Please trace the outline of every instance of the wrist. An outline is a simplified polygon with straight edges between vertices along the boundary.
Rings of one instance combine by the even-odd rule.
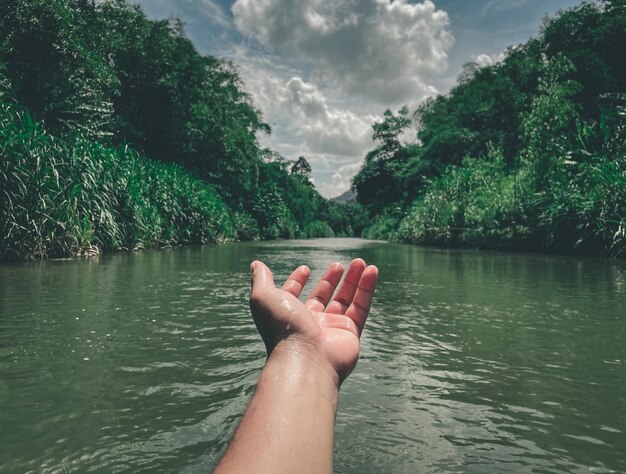
[[[314,385],[315,389],[336,402],[340,385],[340,379],[338,374],[326,357],[317,350],[311,343],[295,340],[282,340],[274,349],[268,357],[264,371],[271,370],[277,376],[295,385],[309,386]]]

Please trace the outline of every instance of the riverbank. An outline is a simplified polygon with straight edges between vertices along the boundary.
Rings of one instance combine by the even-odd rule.
[[[416,200],[399,223],[393,238],[406,243],[460,247],[626,258],[626,163],[625,159],[608,155],[595,155],[591,161],[577,162],[556,161],[549,172],[553,179],[538,190],[533,163],[523,162],[516,169],[508,170],[501,156],[491,156],[487,159],[467,160],[459,167],[449,167],[441,177],[434,180],[424,195]]]

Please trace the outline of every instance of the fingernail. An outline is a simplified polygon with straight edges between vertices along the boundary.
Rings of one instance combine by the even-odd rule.
[[[256,267],[256,261],[255,261],[251,263],[250,268],[250,272],[254,272],[254,271]]]

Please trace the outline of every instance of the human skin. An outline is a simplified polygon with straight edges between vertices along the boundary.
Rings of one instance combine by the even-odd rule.
[[[251,401],[230,444],[215,471],[220,474],[245,472],[266,473],[317,473],[332,472],[333,434],[340,385],[356,366],[360,347],[360,337],[368,315],[378,275],[377,267],[367,265],[361,258],[351,262],[344,280],[333,297],[344,271],[340,263],[330,265],[305,302],[300,301],[299,297],[310,275],[310,270],[305,266],[297,267],[281,288],[275,286],[272,273],[266,265],[258,261],[251,263],[252,287],[250,306],[255,324],[266,345],[268,357]]]

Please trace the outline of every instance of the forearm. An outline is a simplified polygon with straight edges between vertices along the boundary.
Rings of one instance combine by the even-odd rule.
[[[217,469],[217,473],[239,472],[274,473],[288,472],[315,473],[332,472],[333,432],[338,396],[339,381],[336,372],[314,351],[277,347],[268,359],[248,408],[233,439]]]

